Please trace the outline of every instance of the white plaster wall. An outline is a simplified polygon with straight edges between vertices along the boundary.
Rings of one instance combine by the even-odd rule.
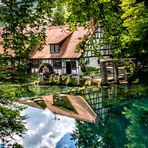
[[[54,67],[54,72],[57,74],[61,75],[62,73],[62,69],[56,69],[58,68],[55,69]]]
[[[86,65],[88,66],[93,67],[99,67],[98,62],[98,58],[94,57],[92,57],[91,59],[90,57],[90,63]]]
[[[66,68],[63,68],[62,70],[62,74],[66,74]]]
[[[78,72],[76,70],[72,69],[71,72],[73,74],[78,74]]]
[[[31,68],[31,73],[37,73],[38,72],[38,68]]]
[[[43,62],[41,63],[45,63],[52,64],[51,60],[47,59],[45,59],[41,61]]]
[[[66,74],[66,67],[65,69],[66,65],[66,61],[62,61],[62,74]]]
[[[76,60],[76,68],[78,68],[74,70],[73,68],[72,70],[72,74],[81,74],[81,68],[79,64],[79,62],[80,61]]]
[[[66,61],[70,61],[71,60],[66,60],[64,61],[62,61],[62,68],[60,69],[55,68],[53,69],[55,73],[62,75],[60,74],[66,74]],[[73,74],[81,74],[81,68],[79,64],[78,60],[76,60],[76,67],[78,67],[77,71],[76,69],[72,69],[71,72]],[[53,61],[52,60],[48,60],[44,59],[44,61],[43,59],[41,63],[47,63],[51,64],[52,67],[53,65]],[[38,68],[31,68],[31,72],[33,73],[37,73],[38,72]],[[92,64],[94,64],[93,62]]]
[[[81,74],[82,73],[81,68],[79,64],[79,61],[77,59],[76,63],[78,68],[78,72],[76,73]]]
[[[82,74],[82,71],[80,65],[78,69],[80,70],[78,70],[78,74]]]

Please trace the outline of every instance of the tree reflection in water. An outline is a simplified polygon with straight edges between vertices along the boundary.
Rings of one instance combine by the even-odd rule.
[[[124,88],[120,86],[113,86],[115,87],[104,88],[100,88],[88,90],[84,90],[83,92],[79,92],[87,101],[99,117],[101,121],[96,124],[79,121],[76,121],[76,125],[77,129],[73,132],[72,136],[77,142],[78,147],[85,148],[104,148],[102,147],[111,148],[115,148],[130,147],[128,148],[135,147],[147,147],[148,135],[147,137],[148,129],[148,103],[147,99],[148,93],[148,88],[146,89],[140,86],[141,87],[130,88],[127,86]],[[23,108],[13,103],[23,96],[33,96],[37,94],[43,94],[43,92],[38,89],[28,87],[0,87],[0,136],[4,144],[8,143],[16,145],[13,147],[22,147],[20,144],[19,146],[15,140],[16,139],[12,139],[14,135],[22,135],[26,130],[24,125],[25,117],[20,115],[20,112]],[[10,143],[10,141],[14,141],[14,143]]]
[[[128,143],[126,145],[126,147],[131,148],[135,148],[135,147],[139,148],[143,148],[148,147],[148,100],[147,98],[143,98],[143,99],[134,102],[131,107],[130,110],[127,106],[125,109],[124,114],[127,119],[129,119],[130,124],[128,126],[126,129],[126,139],[127,137]]]
[[[87,147],[96,148],[120,148],[124,147],[133,148],[137,147],[140,148],[146,148],[148,145],[148,103],[147,96],[148,98],[148,88],[138,86],[128,89],[127,87],[124,89],[119,87],[115,90],[117,88],[112,88],[112,92],[106,88],[102,91],[106,93],[91,91],[87,90],[83,91],[83,95],[87,100],[96,113],[101,119],[104,124],[99,123],[97,126],[91,123],[76,121],[76,126],[77,128],[72,135],[74,139],[76,139],[78,147],[82,147],[83,148]],[[104,111],[107,109],[107,112]]]
[[[6,147],[12,147],[10,146],[17,147],[22,147],[21,145],[17,143],[16,139],[14,139],[14,136],[17,135],[21,136],[25,131],[26,130],[24,124],[25,116],[21,116],[20,113],[21,110],[22,112],[23,107],[19,106],[15,103],[13,102],[17,101],[17,99],[18,97],[21,92],[20,88],[15,87],[8,87],[4,86],[6,87],[0,87],[0,139],[2,143],[1,146]]]
[[[77,127],[75,131],[74,131],[72,135],[73,137],[77,142],[77,146],[83,148],[98,148],[103,146],[103,143],[102,138],[100,133],[101,133],[99,129],[97,128],[96,127],[93,123],[88,123],[80,121],[76,121],[76,127]]]

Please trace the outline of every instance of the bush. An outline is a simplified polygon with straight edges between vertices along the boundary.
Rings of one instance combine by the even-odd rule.
[[[73,78],[69,76],[67,79],[66,84],[66,85],[71,86],[76,86],[77,84],[76,85],[76,80]]]
[[[66,75],[62,75],[61,77],[62,81],[62,85],[66,85],[67,80],[67,76]]]
[[[85,70],[84,75],[88,75],[99,74],[100,72],[99,68],[93,67],[86,67],[86,72]]]

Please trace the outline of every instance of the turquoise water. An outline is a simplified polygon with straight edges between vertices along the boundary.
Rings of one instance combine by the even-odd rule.
[[[24,119],[25,123],[23,122],[26,128],[26,132],[19,137],[15,132],[13,135],[14,139],[10,139],[8,143],[4,143],[6,147],[9,143],[13,144],[15,143],[19,144],[23,147],[28,148],[77,148],[104,148],[120,148],[124,147],[135,148],[144,148],[148,147],[148,91],[147,86],[135,85],[133,86],[124,85],[120,86],[116,86],[100,88],[93,88],[81,89],[81,91],[75,92],[75,95],[80,95],[86,99],[88,103],[98,116],[98,121],[95,123],[91,123],[82,121],[78,121],[73,118],[67,117],[52,113],[48,108],[39,108],[35,107],[27,106],[20,111],[20,115],[25,115],[27,119]],[[40,91],[38,89],[38,94],[45,91],[46,88],[41,88]]]

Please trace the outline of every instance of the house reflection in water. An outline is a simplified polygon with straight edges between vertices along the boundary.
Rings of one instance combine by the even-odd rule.
[[[114,106],[110,104],[114,99],[118,100],[117,98],[123,89],[121,86],[121,88],[115,85],[111,87],[96,88],[92,88],[79,91],[79,93],[78,94],[82,96],[67,95],[65,94],[52,95],[46,96],[42,96],[42,97],[30,100],[24,100],[18,101],[23,104],[24,104],[37,108],[43,109],[47,108],[52,112],[56,114],[58,114],[69,117],[74,118],[77,120],[85,121],[94,123],[98,123],[99,120],[103,125],[108,115],[110,108],[114,107]],[[125,91],[125,86],[124,89]]]
[[[109,108],[105,106],[104,107],[103,100],[104,98],[105,100],[105,96],[104,92],[101,91],[100,88],[94,88],[92,89],[87,89],[82,92],[83,97],[85,98],[88,103],[97,115],[99,118],[99,119],[101,122],[102,123],[104,122],[107,116]]]
[[[47,108],[52,112],[56,114],[58,114],[66,116],[80,120],[89,122],[96,123],[97,119],[97,115],[96,114],[91,108],[87,102],[82,97],[78,96],[69,95],[59,94],[60,95],[55,95],[43,96],[39,98],[30,100],[22,100],[18,102],[24,104],[25,104],[33,107],[43,109]]]
[[[129,89],[126,87],[128,87],[127,85],[123,85],[119,87],[120,86],[114,85],[109,87],[95,88],[89,88],[84,90],[80,92],[82,97],[84,98],[94,111],[97,115],[102,124],[105,122],[108,115],[110,109],[115,107],[114,103],[112,102],[116,101],[120,101],[120,98],[123,102],[124,99],[123,98],[121,99],[120,97],[123,91],[125,92],[125,90]],[[121,105],[121,103],[120,103],[117,105]]]

